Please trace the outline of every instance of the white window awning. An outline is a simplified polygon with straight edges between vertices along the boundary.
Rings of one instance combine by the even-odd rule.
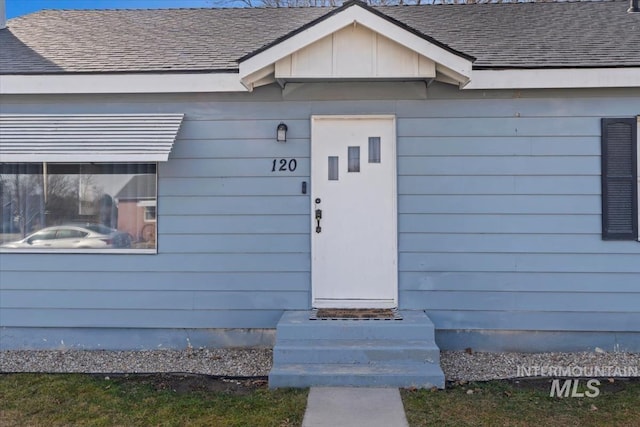
[[[152,162],[167,161],[185,114],[61,114],[34,115],[20,114],[0,114],[0,162]]]

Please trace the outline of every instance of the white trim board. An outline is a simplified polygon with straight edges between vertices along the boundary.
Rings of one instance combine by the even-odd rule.
[[[640,87],[640,67],[634,68],[582,68],[548,69],[500,70],[473,70],[470,82],[462,88],[466,90],[479,89],[539,89],[574,88],[599,88],[622,87]]]
[[[1,75],[0,94],[70,94],[111,93],[188,93],[211,92],[247,92],[246,88],[241,84],[237,73],[169,73],[165,74],[126,73],[122,74],[74,74],[52,75]]]
[[[239,73],[223,73],[137,74],[75,74],[53,75],[0,75],[0,95],[45,94],[172,93],[245,92],[250,91],[241,83]],[[512,89],[538,89],[640,87],[640,67],[630,68],[586,68],[564,69],[489,70],[473,70],[470,75],[470,82],[461,89],[467,90]],[[317,81],[327,81],[323,77]]]

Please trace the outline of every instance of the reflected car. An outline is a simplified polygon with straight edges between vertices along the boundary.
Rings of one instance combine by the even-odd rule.
[[[42,229],[33,233],[21,240],[13,242],[9,242],[2,245],[0,247],[4,248],[27,249],[98,249],[125,248],[130,248],[132,240],[130,234],[99,224],[88,223],[84,224],[72,224],[48,227]]]

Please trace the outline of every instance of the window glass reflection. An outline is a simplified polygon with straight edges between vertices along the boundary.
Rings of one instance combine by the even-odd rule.
[[[0,167],[0,246],[4,249],[151,249],[156,248],[156,164],[16,164],[2,163]]]

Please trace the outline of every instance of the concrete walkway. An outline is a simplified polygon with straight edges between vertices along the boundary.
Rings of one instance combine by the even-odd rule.
[[[307,406],[302,427],[408,427],[408,425],[400,395],[399,390],[394,388],[365,388],[343,387],[312,387],[309,393]]]

